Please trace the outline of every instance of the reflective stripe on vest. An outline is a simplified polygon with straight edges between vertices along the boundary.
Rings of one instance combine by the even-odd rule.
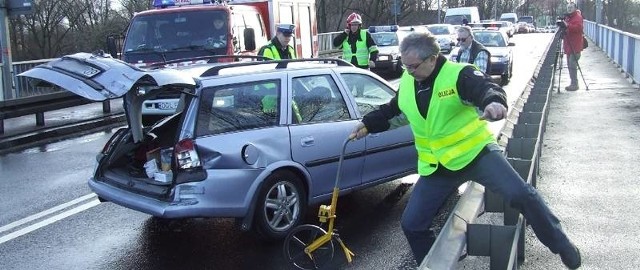
[[[487,144],[495,142],[494,136],[488,128],[487,122],[479,119],[478,113],[475,107],[466,105],[461,101],[456,84],[460,71],[469,64],[460,64],[447,61],[442,67],[434,83],[434,88],[430,101],[427,118],[423,118],[416,104],[414,78],[405,71],[401,78],[398,97],[398,105],[402,111],[408,118],[414,134],[416,147],[418,154],[418,174],[425,176],[431,174],[437,169],[438,164],[442,164],[446,168],[454,171],[462,169],[474,159]]]
[[[278,50],[273,43],[271,43],[267,45],[267,49],[264,50],[263,55],[265,57],[267,57],[274,60],[280,60],[282,59]],[[295,51],[294,51],[292,46],[287,46],[287,48],[291,57],[291,59],[295,59],[296,58]]]
[[[356,51],[355,55],[357,60],[358,65],[363,66],[368,66],[369,60],[369,55],[370,51],[377,51],[377,46],[372,46],[371,48],[367,48],[367,43],[366,45],[367,38],[366,34],[368,33],[364,30],[360,30],[360,40],[356,40]],[[347,61],[351,61],[353,55],[351,46],[348,41],[350,37],[347,37],[343,42],[342,46],[343,52],[343,59]]]

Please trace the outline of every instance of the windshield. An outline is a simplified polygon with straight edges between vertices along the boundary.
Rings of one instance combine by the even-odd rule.
[[[399,40],[397,35],[396,32],[379,32],[375,33],[371,33],[371,35],[375,42],[377,46],[383,47],[386,46],[398,46],[399,44]]]
[[[470,22],[469,18],[468,18],[464,15],[451,15],[445,17],[444,22],[445,24],[458,25],[462,25],[463,23],[463,19],[467,19],[468,22]]]
[[[437,35],[447,35],[451,34],[449,30],[449,27],[445,26],[429,26],[428,29],[432,34]]]
[[[533,24],[533,17],[531,16],[524,16],[519,18],[518,22],[525,22],[531,24]]]
[[[475,31],[473,35],[474,35],[474,39],[479,42],[486,47],[505,47],[506,43],[501,33],[499,32],[489,32]]]
[[[220,54],[226,54],[229,37],[228,14],[221,10],[198,10],[200,11],[165,13],[158,13],[135,17],[131,23],[124,43],[123,54],[124,61],[131,63],[144,62],[144,63],[165,61],[184,58]]]

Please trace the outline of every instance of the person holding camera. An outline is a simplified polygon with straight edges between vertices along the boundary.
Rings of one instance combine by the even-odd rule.
[[[567,12],[559,25],[560,30],[564,32],[563,47],[564,52],[567,56],[567,63],[571,82],[569,86],[565,87],[565,90],[570,91],[575,91],[579,89],[577,76],[578,68],[578,64],[583,48],[583,18],[580,10],[578,10],[575,2],[571,2],[567,4]]]

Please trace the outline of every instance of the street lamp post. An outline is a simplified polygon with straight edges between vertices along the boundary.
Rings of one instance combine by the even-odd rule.
[[[438,17],[438,24],[442,23],[441,22],[441,9],[440,0],[437,1]]]

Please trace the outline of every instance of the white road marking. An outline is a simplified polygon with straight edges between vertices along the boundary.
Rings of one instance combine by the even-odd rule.
[[[31,232],[48,225],[96,206],[100,204],[99,199],[94,199],[78,206],[62,212],[41,221],[0,237],[0,244],[1,244]],[[28,223],[35,220],[46,216],[82,202],[97,196],[93,193],[57,206],[47,210],[1,227],[0,228],[0,233]]]

